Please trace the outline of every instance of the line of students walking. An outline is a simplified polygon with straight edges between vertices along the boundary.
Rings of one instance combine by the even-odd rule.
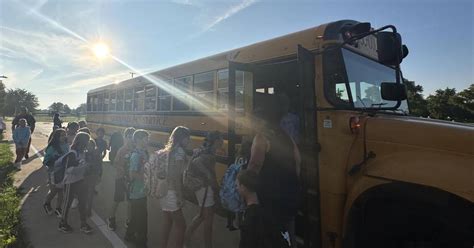
[[[216,205],[221,202],[215,170],[216,152],[223,144],[223,136],[218,132],[209,133],[201,147],[189,153],[190,129],[178,125],[172,132],[165,147],[157,152],[149,153],[148,143],[149,133],[144,130],[136,130],[131,127],[124,130],[123,136],[116,133],[111,136],[110,153],[109,158],[113,163],[116,173],[114,199],[107,222],[110,231],[116,229],[116,211],[121,202],[127,202],[127,228],[125,240],[134,244],[138,247],[147,247],[147,197],[159,197],[162,214],[162,225],[159,242],[161,247],[192,247],[192,241],[195,230],[203,223],[204,243],[205,248],[213,247],[212,238],[214,213]],[[294,222],[300,200],[299,171],[300,156],[297,146],[291,137],[280,125],[284,113],[273,107],[279,105],[270,101],[256,112],[255,133],[250,152],[240,152],[241,159],[249,162],[240,170],[235,181],[238,193],[246,207],[240,225],[241,239],[240,248],[267,247],[296,247],[294,239]],[[56,213],[61,217],[59,231],[71,232],[73,228],[68,225],[67,217],[73,198],[78,198],[82,232],[89,233],[93,231],[87,223],[94,194],[94,187],[100,181],[102,160],[106,152],[107,144],[103,139],[104,133],[103,129],[97,130],[97,138],[94,142],[88,133],[88,129],[80,128],[77,123],[70,123],[66,130],[60,128],[54,131],[47,147],[44,162],[50,173],[51,182],[55,181],[55,171],[58,164],[64,163],[65,172],[61,183],[52,183],[44,206],[46,213],[52,213],[51,200],[58,194]],[[184,194],[190,190],[201,209],[187,226],[183,214],[183,209],[185,202]],[[73,140],[69,150],[67,142]],[[120,148],[116,143],[123,144]]]

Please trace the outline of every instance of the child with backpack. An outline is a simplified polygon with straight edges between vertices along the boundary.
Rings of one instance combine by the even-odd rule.
[[[131,207],[131,219],[126,231],[125,240],[134,243],[139,247],[147,247],[147,200],[145,192],[144,173],[144,164],[148,161],[149,157],[147,149],[149,133],[146,131],[141,129],[135,131],[133,135],[133,140],[135,144],[135,149],[132,153],[130,159],[129,173],[130,183],[129,195]]]
[[[190,131],[187,127],[178,126],[172,132],[164,149],[157,152],[155,165],[155,170],[152,169],[147,171],[155,171],[155,173],[150,173],[152,178],[149,179],[156,181],[154,186],[150,180],[152,195],[157,195],[160,199],[160,203],[163,214],[163,222],[160,243],[160,247],[167,248],[169,243],[174,244],[174,247],[183,247],[184,237],[186,225],[182,210],[184,204],[183,189],[183,183],[182,178],[184,170],[187,165],[186,149],[190,141]],[[158,180],[165,180],[164,185],[159,186],[165,188],[158,188]],[[174,237],[169,237],[172,232]],[[175,230],[171,232],[173,225]]]
[[[54,165],[57,159],[58,159],[69,151],[69,146],[67,143],[67,135],[65,129],[59,128],[54,131],[45,150],[45,154],[43,160],[43,165],[47,168],[48,174],[49,191],[46,197],[45,202],[43,205],[43,209],[45,210],[46,214],[51,215],[53,211],[51,204],[52,199],[57,195],[57,201],[56,208],[54,212],[59,219],[61,216],[61,204],[63,200],[63,189],[61,186],[54,183]]]
[[[201,187],[195,191],[195,195],[198,201],[198,205],[201,207],[201,211],[194,217],[186,232],[185,239],[187,244],[189,243],[194,232],[200,225],[202,223],[204,223],[204,247],[212,247],[212,233],[215,201],[217,197],[215,195],[218,191],[218,186],[215,169],[216,157],[215,152],[223,146],[223,138],[220,132],[215,131],[208,134],[202,147],[196,150],[191,161],[189,170],[193,172],[193,173],[202,183]]]
[[[85,157],[86,162],[88,166],[85,173],[85,177],[84,181],[86,185],[87,189],[86,210],[86,214],[89,218],[91,216],[93,197],[94,199],[96,185],[100,182],[100,179],[102,175],[102,159],[101,154],[94,140],[90,139]]]
[[[245,208],[245,204],[237,189],[236,180],[239,172],[246,169],[250,156],[251,145],[252,145],[251,139],[244,137],[239,149],[234,163],[228,167],[224,176],[222,180],[221,187],[219,195],[220,195],[221,204],[224,209],[228,210],[227,215],[227,228],[231,231],[238,230],[234,225],[234,219],[238,222],[237,226],[239,226],[243,212]]]
[[[116,174],[114,186],[114,198],[109,218],[107,220],[108,229],[114,231],[116,228],[116,212],[118,207],[121,202],[125,202],[127,205],[127,224],[129,221],[131,212],[130,207],[128,192],[129,177],[129,167],[130,159],[131,155],[135,148],[135,145],[133,141],[133,135],[136,129],[132,127],[129,127],[124,130],[123,138],[124,136],[124,142],[123,146],[119,149],[114,160],[114,165],[116,170]]]
[[[83,132],[79,132],[74,139],[70,152],[65,155],[56,161],[55,166],[56,167],[64,166],[64,176],[62,182],[64,185],[63,213],[61,220],[59,224],[58,230],[65,233],[69,233],[73,231],[72,227],[67,223],[69,210],[69,209],[75,196],[78,200],[79,212],[81,224],[80,230],[87,234],[92,232],[92,228],[87,224],[86,219],[87,218],[86,211],[87,188],[84,182],[84,176],[87,169],[87,164],[85,160],[85,151],[89,142],[90,138],[89,134]]]
[[[16,154],[17,156],[15,162],[15,167],[19,170],[21,170],[21,162],[23,158],[27,152],[28,146],[29,141],[31,137],[31,132],[30,127],[27,126],[27,122],[26,119],[20,119],[19,122],[19,126],[14,129],[13,132],[13,140],[15,144],[16,148]]]

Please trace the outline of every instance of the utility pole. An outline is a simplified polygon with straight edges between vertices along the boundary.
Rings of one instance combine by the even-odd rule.
[[[133,78],[136,73],[132,72],[128,72],[131,74],[131,78]]]

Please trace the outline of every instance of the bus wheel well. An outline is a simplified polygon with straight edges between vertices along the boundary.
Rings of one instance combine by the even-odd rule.
[[[406,183],[392,183],[376,187],[365,192],[355,201],[349,213],[347,226],[344,239],[344,248],[370,247],[471,247],[474,243],[474,204],[465,199],[445,191],[430,187]]]

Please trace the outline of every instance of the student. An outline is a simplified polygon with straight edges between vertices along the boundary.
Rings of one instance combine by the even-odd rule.
[[[289,229],[292,240],[294,241],[294,222],[300,202],[299,167],[301,159],[298,148],[293,140],[280,126],[280,122],[283,112],[274,106],[281,106],[277,98],[272,98],[262,104],[255,112],[258,117],[255,122],[257,133],[252,143],[251,154],[248,169],[253,170],[259,174],[259,186],[257,192],[266,220],[273,221],[271,225],[283,229]]]
[[[12,124],[12,130],[13,132],[17,126],[18,128],[19,124],[19,120],[21,119],[25,119],[30,129],[31,133],[30,138],[27,145],[26,150],[24,155],[25,159],[28,159],[29,157],[29,153],[31,142],[31,136],[33,133],[35,129],[35,125],[36,121],[34,117],[29,113],[28,114],[28,110],[26,107],[22,107],[20,110],[20,114],[13,119]]]
[[[87,122],[84,120],[82,120],[78,122],[79,128],[82,128],[87,127]]]
[[[123,146],[124,142],[124,139],[122,133],[117,131],[113,133],[110,139],[109,146],[109,161],[113,164],[117,153],[119,149]]]
[[[31,137],[31,132],[30,127],[27,126],[27,122],[26,119],[20,119],[19,121],[19,125],[14,129],[13,134],[13,140],[15,144],[16,148],[16,154],[17,156],[15,162],[15,167],[19,170],[21,170],[21,162],[23,158],[27,152],[29,141]]]
[[[66,128],[67,134],[67,142],[70,146],[71,145],[79,129],[79,124],[76,122],[69,122]]]
[[[99,154],[100,154],[102,159],[104,158],[107,152],[107,148],[108,146],[106,141],[104,140],[105,132],[104,128],[98,128],[96,131],[97,138],[95,140]]]
[[[43,207],[47,215],[51,215],[53,211],[51,204],[52,199],[57,195],[57,201],[56,208],[54,212],[59,219],[61,216],[61,206],[63,199],[63,189],[57,185],[53,184],[53,176],[54,164],[56,160],[65,154],[69,151],[69,146],[67,143],[67,135],[65,129],[60,128],[54,131],[52,135],[50,135],[51,138],[45,150],[45,156],[44,154],[43,164],[48,170],[49,191],[46,197]]]
[[[131,217],[130,222],[126,231],[125,240],[131,242],[135,243],[137,247],[147,247],[147,200],[144,187],[144,165],[148,160],[149,156],[147,150],[149,133],[144,130],[139,129],[134,132],[133,136],[133,140],[135,144],[135,150],[131,153],[129,170],[130,184],[129,194],[131,209]]]
[[[204,176],[203,180],[206,185],[195,192],[198,203],[202,210],[199,214],[194,217],[186,232],[185,239],[188,245],[191,241],[192,235],[197,228],[204,222],[204,243],[206,248],[212,248],[212,237],[214,210],[215,201],[217,197],[214,195],[219,193],[215,169],[215,164],[216,160],[215,155],[216,150],[221,148],[223,144],[223,139],[221,133],[217,131],[208,134],[202,147],[196,150],[192,164],[199,170],[199,174]]]
[[[167,244],[174,244],[174,247],[182,248],[183,246],[186,225],[182,210],[184,204],[183,189],[183,183],[182,179],[183,173],[187,164],[186,152],[185,151],[190,141],[190,132],[188,128],[179,126],[173,130],[166,146],[161,152],[165,152],[168,153],[168,160],[166,176],[168,185],[168,190],[167,195],[160,199],[161,207],[163,214],[163,222],[160,243],[161,248],[172,247]],[[170,231],[174,225],[175,231]],[[174,236],[170,237],[171,232]]]
[[[78,132],[83,132],[88,134],[91,135],[91,132],[89,128],[87,127],[82,127],[80,128],[79,128]]]
[[[53,130],[56,126],[56,128],[62,128],[62,119],[61,121],[59,113],[55,113],[53,119]]]
[[[85,157],[88,167],[85,173],[85,177],[84,181],[86,185],[87,190],[86,209],[86,215],[89,217],[93,214],[91,213],[92,209],[92,204],[95,193],[95,187],[100,181],[102,174],[102,158],[100,152],[97,147],[95,141],[91,139],[88,144],[87,151]]]
[[[87,169],[87,164],[85,160],[85,151],[89,143],[90,137],[87,133],[79,132],[76,136],[71,147],[71,151],[66,158],[66,171],[64,175],[64,198],[62,207],[63,213],[61,220],[59,224],[58,230],[69,234],[73,229],[68,223],[68,215],[71,204],[74,197],[78,199],[79,212],[81,224],[80,230],[87,234],[92,232],[92,228],[87,224],[86,219],[87,218],[86,211],[87,187],[84,182],[84,176]]]
[[[128,175],[130,159],[132,153],[134,149],[133,135],[136,130],[132,126],[124,130],[124,135],[123,135],[125,139],[124,144],[118,151],[114,161],[114,165],[116,170],[116,176],[114,190],[114,201],[112,207],[110,216],[107,220],[108,228],[112,231],[116,229],[116,213],[118,206],[122,201],[127,203],[127,223],[129,222],[130,216],[130,204],[128,203],[128,185],[129,179]]]

